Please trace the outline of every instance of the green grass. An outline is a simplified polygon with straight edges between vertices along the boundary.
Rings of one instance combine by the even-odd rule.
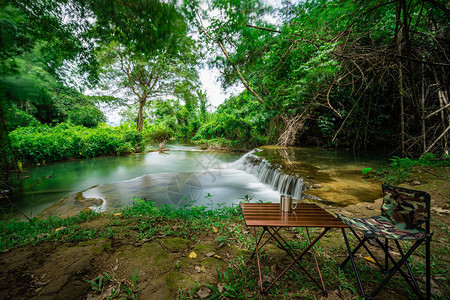
[[[99,238],[127,240],[133,244],[145,239],[155,240],[166,237],[180,237],[194,241],[214,243],[215,247],[230,247],[252,251],[254,247],[253,228],[246,227],[239,206],[221,207],[213,211],[204,206],[190,206],[180,209],[167,205],[156,206],[152,203],[136,199],[134,206],[122,209],[116,213],[105,213],[83,212],[73,217],[63,219],[52,217],[45,219],[34,218],[30,221],[0,221],[0,251],[48,241],[77,242]],[[176,299],[193,299],[197,297],[197,293],[203,286],[210,289],[209,299],[257,299],[261,296],[258,291],[259,282],[255,258],[251,261],[248,254],[222,258],[227,262],[227,268],[217,270],[218,283],[206,285],[201,283],[187,290],[180,290]],[[343,295],[360,295],[350,262],[342,271],[336,266],[346,256],[346,250],[342,243],[337,245],[326,245],[318,244],[314,247],[329,293],[339,290]],[[268,297],[272,299],[311,299],[321,294],[320,289],[295,266],[291,271],[270,290]],[[89,283],[93,289],[99,292],[107,286],[113,286],[111,298],[118,297],[135,297],[138,293],[136,272],[125,281],[114,280],[114,274],[100,275],[103,279],[93,278]],[[432,247],[432,279],[441,286],[440,291],[444,294],[449,291],[448,259],[450,255],[448,247]],[[372,264],[358,256],[357,263],[363,281],[370,291],[384,275]],[[297,252],[306,246],[308,238],[307,232],[303,227],[291,230],[284,230],[282,235]],[[418,276],[421,287],[424,287],[423,277],[425,273],[424,258],[424,250],[422,246],[410,260],[411,267]],[[387,286],[390,295],[413,296],[411,288],[397,275]],[[441,223],[434,226],[436,242],[448,244],[448,227]],[[272,257],[267,251],[263,251],[261,257],[264,273],[274,276]],[[314,277],[317,273],[312,255],[305,255],[301,263]],[[310,229],[312,239],[319,233],[320,229]],[[332,230],[328,234],[337,236],[341,234],[339,230]],[[355,245],[357,240],[349,234],[350,242]],[[290,263],[284,255],[281,264]],[[278,245],[272,244],[275,250]]]
[[[187,239],[195,236],[195,232],[201,229],[217,227],[219,231],[225,233],[228,222],[235,222],[236,232],[227,232],[228,241],[232,240],[242,245],[250,243],[248,239],[243,239],[240,234],[243,228],[240,210],[237,206],[231,207],[221,207],[216,210],[210,210],[204,206],[190,206],[179,210],[168,205],[157,206],[150,202],[135,199],[135,205],[118,211],[121,215],[117,217],[112,213],[82,212],[75,216],[63,219],[56,217],[51,217],[44,219],[35,217],[29,221],[20,221],[16,220],[0,221],[0,251],[30,244],[36,244],[43,241],[66,241],[77,242],[102,237],[111,238],[119,234],[129,235],[125,231],[137,232],[137,239],[151,239],[157,236],[179,236]],[[111,220],[109,224],[99,229],[93,228],[81,228],[80,224],[98,218],[104,218]]]
[[[397,185],[403,182],[410,180],[410,178],[415,169],[421,169],[432,168],[434,172],[439,171],[440,168],[450,167],[450,157],[446,155],[441,158],[437,158],[433,153],[428,153],[417,159],[393,157],[390,164],[381,167],[375,170],[369,170],[366,168],[362,171],[364,175],[368,174],[380,181],[393,185]],[[436,174],[447,179],[449,178],[443,174]]]

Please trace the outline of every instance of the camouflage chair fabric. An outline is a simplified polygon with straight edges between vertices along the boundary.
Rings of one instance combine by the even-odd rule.
[[[432,234],[430,230],[430,195],[425,192],[396,187],[383,184],[383,203],[381,207],[381,215],[368,218],[352,218],[340,215],[337,216],[347,225],[358,241],[358,245],[352,250],[344,227],[342,231],[348,252],[348,256],[338,265],[342,270],[350,260],[362,295],[365,299],[373,299],[398,271],[416,295],[421,299],[431,299],[431,263],[430,246]],[[354,257],[362,246],[383,272],[387,274],[384,278],[372,292],[366,293],[362,283]],[[425,280],[425,295],[422,291],[409,265],[407,260],[422,243],[425,243],[425,266],[426,271]],[[370,240],[374,241],[385,254],[383,266],[365,244]],[[396,260],[390,253],[389,240],[394,240],[400,257]],[[399,240],[414,240],[414,243],[405,243],[408,249],[405,253],[402,249]],[[364,235],[361,239],[354,229],[362,231]],[[404,265],[407,270],[401,270]]]
[[[339,219],[349,226],[360,230],[369,238],[378,237],[399,240],[416,240],[426,238],[426,230],[421,227],[424,222],[429,218],[430,207],[430,202],[428,194],[424,192],[411,190],[387,185],[383,185],[383,203],[381,207],[382,215],[368,218],[352,218],[341,215],[338,215]]]

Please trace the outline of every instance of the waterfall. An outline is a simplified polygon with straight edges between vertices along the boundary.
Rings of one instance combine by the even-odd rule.
[[[300,199],[302,198],[302,192],[304,188],[303,179],[304,178],[288,174],[281,172],[281,165],[272,164],[265,159],[253,154],[259,150],[253,150],[232,164],[231,167],[244,170],[246,172],[254,175],[262,182],[271,186],[273,190],[277,190],[280,194],[292,196],[293,198]]]

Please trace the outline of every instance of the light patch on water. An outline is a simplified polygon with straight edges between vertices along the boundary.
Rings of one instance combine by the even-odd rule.
[[[382,161],[338,151],[328,151],[318,148],[296,148],[262,147],[262,151],[253,151],[244,155],[232,153],[203,151],[194,146],[182,145],[167,145],[171,150],[164,153],[157,152],[119,157],[103,157],[92,159],[54,163],[28,170],[30,177],[16,193],[14,202],[23,211],[33,211],[33,216],[58,201],[50,210],[78,210],[81,204],[104,211],[133,205],[133,198],[141,198],[159,204],[170,204],[180,207],[187,205],[206,205],[213,208],[222,205],[238,204],[245,196],[266,202],[279,202],[280,193],[296,194],[298,198],[309,194],[337,205],[346,205],[364,201],[372,201],[380,196],[380,185],[366,182],[362,178],[361,170],[366,167],[376,168]],[[210,193],[213,197],[205,197]],[[260,157],[259,161],[254,156]]]

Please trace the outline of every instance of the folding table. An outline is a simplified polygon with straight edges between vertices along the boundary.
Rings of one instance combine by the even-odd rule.
[[[346,228],[347,226],[341,221],[326,211],[315,204],[300,203],[292,212],[284,212],[280,210],[280,205],[276,203],[242,203],[240,204],[246,225],[255,228],[255,250],[251,257],[252,259],[255,254],[257,259],[260,287],[262,293],[266,293],[294,264],[298,264],[302,271],[322,290],[324,295],[327,296],[327,292],[314,251],[313,254],[321,283],[320,285],[299,262],[306,253],[332,228]],[[281,247],[293,260],[266,289],[263,288],[260,259],[260,250],[273,238]],[[298,255],[285,241],[278,232],[282,227],[305,227],[308,235],[309,245]],[[318,235],[312,241],[309,233],[309,227],[323,228],[322,232]],[[259,238],[256,231],[256,227],[262,227],[263,230]],[[262,240],[266,232],[269,236],[263,243]]]

